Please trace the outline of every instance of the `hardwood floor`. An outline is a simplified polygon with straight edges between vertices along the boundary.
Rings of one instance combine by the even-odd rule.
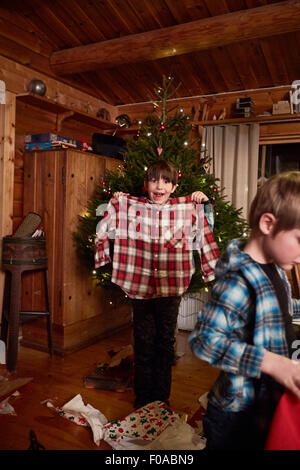
[[[40,402],[49,399],[56,400],[57,406],[61,406],[76,395],[80,393],[85,404],[89,403],[104,414],[109,421],[125,417],[133,411],[133,405],[134,395],[131,389],[122,393],[84,388],[83,377],[94,368],[96,363],[109,361],[108,350],[117,349],[132,343],[132,332],[130,327],[123,332],[107,338],[93,345],[64,357],[55,356],[51,359],[47,353],[20,346],[17,373],[9,375],[9,380],[20,377],[33,377],[32,381],[19,389],[20,395],[15,398],[11,398],[9,402],[15,408],[16,416],[6,415],[0,415],[0,450],[27,450],[30,444],[30,430],[34,431],[39,442],[48,450],[108,450],[112,448],[102,440],[99,447],[94,444],[91,430],[75,424],[63,418]],[[177,338],[177,353],[183,353],[173,368],[173,378],[170,402],[173,411],[186,413],[190,418],[199,407],[198,398],[209,389],[218,373],[218,370],[197,359],[192,353],[187,342],[189,332],[179,330]],[[5,366],[0,365],[0,377],[7,374]]]

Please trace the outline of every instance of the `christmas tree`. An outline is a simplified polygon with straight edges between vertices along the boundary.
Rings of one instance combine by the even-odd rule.
[[[172,78],[163,77],[162,85],[155,88],[156,99],[152,100],[153,110],[141,125],[137,134],[126,138],[126,149],[124,153],[124,160],[115,172],[106,171],[105,176],[99,183],[93,196],[88,203],[87,211],[84,216],[79,216],[78,231],[74,234],[79,253],[101,286],[118,291],[120,289],[111,283],[111,264],[94,270],[94,242],[96,234],[96,225],[104,214],[97,214],[97,208],[109,200],[113,193],[119,191],[136,196],[141,196],[145,195],[144,182],[144,176],[148,166],[156,160],[166,159],[175,165],[178,170],[178,186],[172,197],[187,195],[199,190],[206,194],[213,204],[215,216],[214,235],[221,254],[230,240],[245,235],[247,228],[247,224],[241,216],[241,209],[236,209],[226,201],[217,179],[209,171],[210,160],[205,154],[205,150],[201,147],[199,139],[193,138],[194,127],[189,118],[182,110],[175,107],[168,107],[168,102],[175,92]],[[194,252],[196,270],[192,279],[187,293],[195,293],[210,286],[203,281],[198,254]]]

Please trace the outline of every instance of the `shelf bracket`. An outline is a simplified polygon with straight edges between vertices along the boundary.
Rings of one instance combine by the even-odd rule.
[[[74,115],[74,112],[72,111],[66,111],[68,112],[61,113],[57,113],[56,118],[56,132],[58,132],[61,130],[62,122],[66,119]]]

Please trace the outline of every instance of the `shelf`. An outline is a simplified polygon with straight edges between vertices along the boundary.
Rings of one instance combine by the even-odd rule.
[[[287,114],[263,116],[255,116],[248,118],[233,118],[221,120],[194,121],[190,123],[194,126],[205,126],[218,125],[233,124],[252,123],[256,122],[261,123],[286,122],[293,121],[300,121],[300,113],[296,113],[292,114]],[[118,129],[117,134],[119,135],[136,133],[140,130],[140,126],[133,126],[129,128]]]
[[[65,119],[71,119],[100,129],[113,131],[117,129],[117,135],[132,134],[138,132],[141,126],[133,126],[129,128],[120,128],[117,124],[89,114],[84,112],[77,111],[65,105],[61,104],[49,99],[30,92],[16,95],[18,100],[24,103],[57,115],[57,121],[56,130],[59,131],[62,123]],[[287,114],[264,116],[257,116],[246,118],[234,118],[219,120],[195,121],[191,123],[195,126],[204,126],[247,123],[258,122],[262,123],[281,122],[300,120],[300,113],[296,114]]]
[[[209,126],[213,125],[232,124],[238,124],[255,122],[268,123],[279,121],[285,122],[290,121],[300,120],[300,113],[294,114],[286,114],[263,116],[255,116],[247,118],[233,118],[221,120],[213,120],[201,121],[193,122],[193,125]]]
[[[57,129],[58,131],[63,120],[68,119],[72,119],[86,124],[98,128],[108,130],[114,130],[118,127],[117,124],[111,122],[91,115],[87,113],[77,111],[67,106],[58,103],[45,97],[41,96],[28,92],[29,93],[20,94],[16,95],[18,100],[24,103],[55,114],[57,115]]]

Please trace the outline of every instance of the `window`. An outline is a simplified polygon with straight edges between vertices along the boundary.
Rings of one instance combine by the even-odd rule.
[[[300,143],[290,143],[286,144],[278,144],[260,145],[259,152],[258,177],[258,182],[259,184],[269,177],[274,174],[292,170],[300,170]]]

